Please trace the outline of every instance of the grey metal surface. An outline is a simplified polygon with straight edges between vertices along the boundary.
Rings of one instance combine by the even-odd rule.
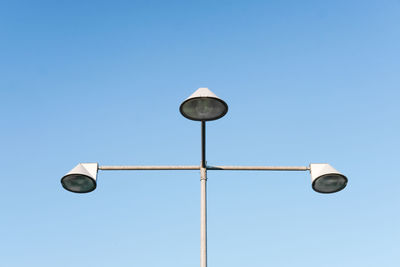
[[[305,166],[207,166],[207,170],[238,170],[259,171],[306,171],[310,169],[309,167]]]
[[[227,170],[260,171],[307,171],[311,169],[306,166],[207,166],[206,169],[209,170]],[[190,165],[185,166],[99,166],[98,169],[101,170],[200,170],[202,166]]]
[[[199,170],[200,168],[200,166],[192,165],[190,166],[99,166],[99,170]]]
[[[200,236],[201,240],[200,249],[200,267],[207,267],[207,170],[206,168],[202,168],[200,169],[201,173],[201,205],[200,203],[201,210],[201,214]]]

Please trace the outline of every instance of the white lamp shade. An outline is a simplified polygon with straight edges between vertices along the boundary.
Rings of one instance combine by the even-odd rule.
[[[87,193],[93,191],[97,185],[96,181],[97,177],[98,165],[97,163],[80,163],[64,176],[62,177],[61,181],[62,185],[66,190],[77,193]]]
[[[310,164],[310,168],[312,184],[313,189],[317,192],[322,193],[334,193],[339,191],[345,188],[347,184],[348,180],[346,176],[345,176],[328,164]]]
[[[185,117],[192,120],[201,121],[209,121],[218,119],[222,117],[227,113],[228,109],[228,105],[207,88],[199,88],[188,98],[181,104],[180,109],[181,114]]]

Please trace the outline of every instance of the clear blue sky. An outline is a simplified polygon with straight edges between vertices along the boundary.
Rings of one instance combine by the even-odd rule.
[[[251,267],[355,267],[400,267],[400,195],[399,158],[400,38],[400,0],[367,1],[22,1],[0,1],[0,160],[2,168],[0,176],[0,267],[98,267],[121,266],[178,267],[199,266],[199,208],[200,192],[199,173],[195,171],[121,172],[99,172],[98,189],[89,194],[74,194],[61,189],[60,178],[79,162],[98,162],[103,165],[121,164],[144,165],[200,164],[200,124],[181,117],[178,109],[181,102],[199,87],[208,87],[229,104],[229,112],[224,118],[208,124],[208,164],[213,165],[302,165],[328,162],[349,177],[348,188],[336,194],[324,195],[313,192],[308,173],[242,172],[209,172],[208,193],[209,266]]]

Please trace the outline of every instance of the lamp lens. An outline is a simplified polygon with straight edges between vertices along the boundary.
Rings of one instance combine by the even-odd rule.
[[[341,190],[345,187],[347,183],[347,179],[344,176],[340,175],[333,174],[329,174],[320,177],[316,179],[313,186],[316,191],[323,193],[333,193]]]
[[[73,174],[71,175],[65,176],[61,181],[64,188],[70,191],[78,193],[85,193],[93,191],[96,187],[96,184],[94,180],[87,176],[79,174]]]
[[[223,102],[218,99],[206,97],[196,98],[189,100],[182,105],[181,112],[188,118],[194,120],[214,120],[219,118],[226,114],[227,110],[227,106]]]

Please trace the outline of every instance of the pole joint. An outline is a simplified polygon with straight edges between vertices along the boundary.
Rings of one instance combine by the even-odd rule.
[[[207,167],[201,167],[200,169],[201,179],[199,180],[203,180],[207,181]]]

